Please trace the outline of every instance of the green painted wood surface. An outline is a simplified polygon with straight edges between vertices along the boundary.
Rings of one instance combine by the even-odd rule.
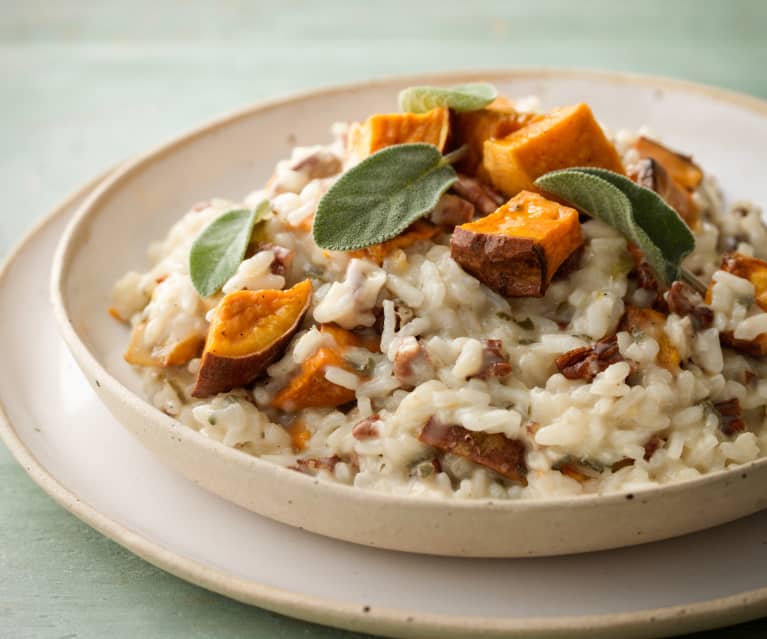
[[[258,99],[325,84],[370,78],[386,74],[444,69],[533,65],[596,67],[660,74],[700,81],[767,97],[767,43],[767,3],[761,1],[645,0],[640,2],[548,0],[339,2],[334,0],[261,2],[179,0],[116,2],[0,0],[0,171],[3,199],[0,209],[0,255],[4,255],[33,223],[68,192],[108,166],[213,116]],[[128,553],[61,510],[35,486],[0,445],[0,639],[180,638],[305,637],[348,639],[361,636],[302,623],[227,600],[169,576]],[[728,637],[767,636],[767,620],[729,629]]]

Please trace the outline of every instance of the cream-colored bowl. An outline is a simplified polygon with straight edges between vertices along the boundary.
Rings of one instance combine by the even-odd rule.
[[[767,459],[677,484],[625,494],[554,499],[540,501],[444,500],[390,496],[321,481],[277,466],[205,438],[157,410],[142,398],[139,377],[122,359],[128,331],[107,315],[112,284],[125,271],[143,267],[148,242],[164,235],[167,228],[195,202],[217,196],[236,200],[264,183],[277,160],[286,156],[294,145],[326,141],[331,122],[362,118],[374,111],[395,109],[396,93],[405,86],[424,83],[445,84],[487,79],[512,96],[539,95],[545,107],[587,101],[601,120],[612,127],[636,128],[646,123],[673,146],[692,152],[704,167],[718,175],[730,194],[767,203],[767,190],[759,160],[767,147],[767,103],[752,98],[665,79],[576,71],[514,70],[401,78],[324,90],[261,104],[199,128],[156,149],[122,168],[94,193],[76,215],[60,242],[52,273],[52,300],[62,335],[96,393],[128,430],[165,462],[192,481],[249,510],[307,530],[361,544],[406,551],[457,556],[537,556],[589,551],[652,541],[702,529],[749,514],[767,506]]]

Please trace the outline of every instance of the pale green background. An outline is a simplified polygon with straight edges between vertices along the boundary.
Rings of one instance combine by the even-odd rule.
[[[553,0],[340,2],[336,1],[220,2],[143,0],[113,2],[0,0],[0,171],[3,200],[0,209],[0,256],[5,253],[35,221],[74,187],[122,159],[213,116],[258,99],[331,83],[436,69],[541,65],[597,67],[661,74],[706,82],[767,97],[767,1],[557,1]],[[309,625],[235,603],[173,578],[116,546],[59,508],[35,486],[0,445],[0,639],[202,638],[279,637],[351,638],[360,636]],[[767,620],[731,629],[729,637],[767,636]]]

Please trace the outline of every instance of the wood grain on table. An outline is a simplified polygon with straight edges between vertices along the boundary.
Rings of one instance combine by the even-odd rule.
[[[342,2],[333,0],[264,2],[183,0],[116,2],[0,0],[0,170],[5,204],[0,208],[0,256],[5,255],[35,221],[78,185],[120,161],[209,118],[262,98],[328,84],[420,71],[531,65],[605,68],[664,75],[699,81],[767,97],[767,3],[757,0],[645,0],[641,2],[547,0]],[[69,515],[42,493],[0,444],[0,639],[202,638],[277,637],[351,638],[359,635],[303,623],[228,600],[170,576],[134,556]],[[727,629],[727,637],[767,637],[767,620]],[[716,631],[695,638],[722,636]]]

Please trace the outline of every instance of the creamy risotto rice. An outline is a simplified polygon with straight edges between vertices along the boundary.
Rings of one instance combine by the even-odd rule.
[[[708,303],[681,288],[660,289],[620,233],[599,220],[580,217],[581,247],[567,259],[540,297],[505,297],[481,282],[451,256],[451,220],[432,215],[433,230],[421,238],[381,252],[343,252],[320,249],[312,239],[312,220],[323,195],[359,158],[349,144],[350,126],[334,124],[331,144],[297,148],[278,164],[266,187],[237,202],[214,199],[194,205],[149,251],[149,269],[125,274],[114,286],[112,314],[133,325],[133,347],[148,355],[143,362],[129,356],[146,381],[146,396],[157,408],[205,436],[287,468],[361,488],[397,494],[457,498],[529,499],[631,490],[688,479],[756,459],[765,453],[767,389],[764,363],[747,348],[733,348],[767,335],[767,316],[755,302],[760,292],[750,279],[719,268],[724,253],[767,259],[767,235],[758,207],[744,202],[724,203],[714,176],[706,174],[690,193],[698,218],[693,228],[697,246],[684,265],[709,287]],[[299,327],[268,367],[251,384],[203,397],[192,396],[208,326],[224,296],[240,291],[286,290],[309,278],[314,294]],[[189,250],[201,231],[225,212],[256,204],[267,197],[272,215],[261,225],[260,238],[219,292],[205,299],[198,294],[189,276]],[[325,406],[275,400],[323,349],[343,354],[316,369],[326,393],[345,401]],[[452,204],[477,219],[508,199],[463,175],[450,193]],[[650,131],[607,133],[630,176],[642,160],[636,141]],[[630,309],[660,309],[653,330],[631,321]],[[516,102],[517,113],[536,112],[538,101],[528,98]],[[340,350],[339,335],[354,335]]]

